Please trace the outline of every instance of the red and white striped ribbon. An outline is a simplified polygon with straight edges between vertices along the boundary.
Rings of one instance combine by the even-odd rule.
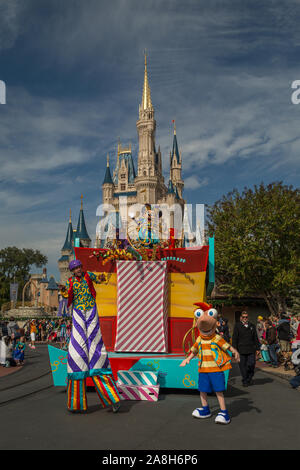
[[[121,400],[137,400],[154,401],[158,400],[160,385],[155,385],[151,387],[147,386],[133,386],[125,385],[117,383],[118,390]]]

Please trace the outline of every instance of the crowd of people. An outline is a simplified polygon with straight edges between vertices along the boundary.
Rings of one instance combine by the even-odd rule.
[[[246,311],[242,311],[240,316],[234,327],[232,338],[230,336],[227,319],[219,318],[218,331],[226,341],[231,342],[232,346],[237,349],[240,355],[240,360],[239,365],[242,378],[242,383],[245,388],[252,384],[256,361],[259,360],[266,362],[271,368],[277,368],[281,365],[287,370],[295,369],[296,377],[290,381],[291,385],[296,389],[300,384],[300,372],[298,366],[298,362],[300,362],[300,333],[300,315],[291,316],[285,312],[281,312],[279,316],[272,316],[265,318],[258,315],[256,325],[250,322]]]
[[[243,386],[248,386],[252,384],[255,366],[257,359],[266,362],[270,367],[277,368],[281,365],[287,370],[297,369],[291,360],[293,352],[300,348],[300,315],[291,316],[282,311],[279,316],[262,317],[258,315],[256,324],[249,322],[247,311],[243,311],[234,326],[233,333],[231,338],[228,319],[219,316],[217,332],[238,351],[241,359],[239,364]],[[30,349],[36,349],[35,342],[57,343],[60,348],[67,350],[71,334],[72,325],[71,320],[66,318],[46,319],[36,319],[28,320],[21,328],[12,316],[9,321],[0,323],[0,365],[5,367],[22,366],[24,363],[26,343]],[[294,383],[300,386],[300,374],[298,383],[297,379]]]
[[[259,341],[261,345],[262,358],[269,362],[271,367],[278,368],[280,363],[284,365],[285,369],[289,369],[291,367],[290,363],[291,353],[299,347],[300,347],[300,316],[289,316],[284,311],[278,316],[272,316],[268,318],[258,317],[256,328]],[[267,356],[264,352],[268,352]]]
[[[29,348],[35,349],[35,345],[36,341],[41,342],[51,343],[52,342],[59,343],[60,347],[64,349],[66,348],[71,334],[71,320],[62,318],[58,319],[50,319],[36,320],[34,319],[25,323],[24,327],[25,331],[25,336],[28,341]]]
[[[30,349],[36,349],[35,342],[40,342],[49,343],[53,342],[58,343],[59,347],[63,349],[67,349],[69,340],[71,335],[71,320],[63,318],[57,319],[34,319],[28,320],[21,328],[12,316],[8,321],[0,323],[0,365],[6,367],[22,366],[24,364],[26,343]]]

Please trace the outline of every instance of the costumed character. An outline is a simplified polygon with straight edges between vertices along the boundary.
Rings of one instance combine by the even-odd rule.
[[[68,305],[67,307],[68,301],[68,294],[66,291],[60,290],[59,293],[59,302],[58,313],[58,317],[67,317],[68,315]]]
[[[68,307],[73,303],[72,316],[72,328],[68,351],[67,369],[68,375],[67,400],[67,407],[69,411],[85,411],[87,407],[86,387],[85,380],[87,377],[91,377],[94,383],[103,408],[107,406],[111,405],[114,412],[118,411],[120,404],[120,397],[110,369],[108,369],[109,363],[108,357],[101,333],[98,314],[95,300],[96,296],[96,292],[92,282],[99,283],[104,282],[103,275],[98,276],[91,272],[83,272],[80,260],[72,260],[69,265],[72,275],[67,282],[66,287],[68,290]]]
[[[138,239],[140,243],[146,247],[150,248],[154,245],[159,243],[159,233],[162,229],[162,217],[157,208],[151,209],[151,205],[147,203],[143,209],[140,217],[136,219],[138,235]]]
[[[13,354],[13,359],[16,361],[17,365],[22,365],[24,361],[25,349],[26,346],[24,337],[21,337],[19,341],[16,344]]]
[[[199,361],[199,376],[198,389],[200,392],[200,396],[202,407],[194,409],[192,416],[199,418],[210,418],[211,414],[207,399],[207,393],[215,392],[220,406],[220,410],[214,421],[219,424],[230,424],[230,418],[227,410],[223,393],[225,389],[225,378],[224,371],[231,369],[231,358],[227,351],[229,351],[234,355],[235,360],[239,361],[239,353],[216,332],[218,312],[211,305],[204,302],[194,303],[198,307],[194,312],[194,314],[200,334],[192,347],[188,356],[180,365],[182,367],[189,363],[194,356],[198,355]]]
[[[66,322],[64,321],[63,320],[60,324],[60,335],[59,333],[60,338],[60,342],[64,342],[66,338]]]

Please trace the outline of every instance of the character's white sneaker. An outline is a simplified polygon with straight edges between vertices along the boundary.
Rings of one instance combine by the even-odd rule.
[[[228,424],[232,421],[231,420],[227,411],[228,410],[223,410],[225,411],[220,411],[215,419],[215,423],[220,424]]]
[[[209,407],[207,406],[208,407],[197,408],[193,411],[192,416],[196,418],[207,418],[211,417],[211,413]]]

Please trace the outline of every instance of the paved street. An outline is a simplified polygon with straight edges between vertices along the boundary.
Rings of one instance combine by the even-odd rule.
[[[300,421],[300,391],[291,389],[288,381],[258,370],[255,376],[254,385],[248,388],[242,388],[239,377],[230,379],[230,384],[226,393],[229,412],[233,422],[227,426],[216,425],[213,418],[206,420],[199,420],[192,418],[191,413],[199,404],[198,392],[162,391],[159,402],[123,402],[121,411],[117,414],[101,409],[95,392],[88,392],[89,410],[87,414],[69,414],[66,409],[66,395],[64,389],[51,387],[52,379],[45,369],[49,367],[46,346],[39,346],[35,352],[31,352],[24,370],[0,378],[0,430],[1,436],[0,449],[109,449],[136,450],[177,449],[181,450],[224,449],[300,449],[299,425]],[[216,399],[213,395],[209,400],[215,417],[218,408]]]

